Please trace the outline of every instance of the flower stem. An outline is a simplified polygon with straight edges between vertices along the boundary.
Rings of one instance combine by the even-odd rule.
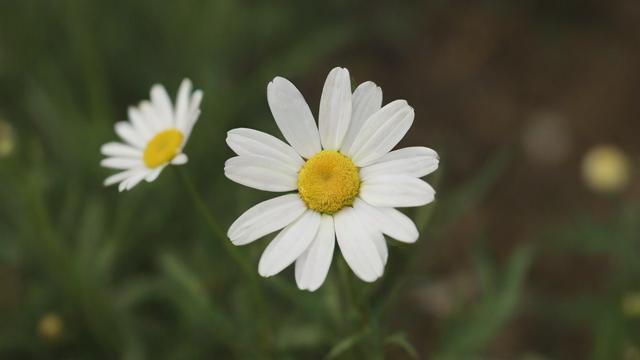
[[[343,290],[345,293],[346,300],[349,312],[353,310],[360,321],[364,321],[365,313],[361,307],[358,300],[352,279],[350,278],[351,274],[349,272],[348,266],[345,261],[340,261],[338,265],[339,271],[339,278],[342,285]]]
[[[260,344],[264,351],[269,352],[270,337],[272,332],[267,316],[268,312],[264,298],[261,289],[257,272],[229,239],[218,223],[191,180],[184,170],[177,168],[178,176],[183,186],[191,198],[198,211],[211,231],[221,242],[225,250],[228,254],[238,265],[249,281],[250,286],[250,290],[253,295],[253,299],[257,307],[257,314],[256,316],[262,336],[260,340]]]
[[[219,239],[228,255],[239,265],[242,271],[252,282],[256,282],[256,273],[239,251],[230,241],[220,226],[196,189],[193,183],[185,171],[177,167],[173,167],[177,170],[178,176],[183,186],[189,195],[196,208],[215,237]]]

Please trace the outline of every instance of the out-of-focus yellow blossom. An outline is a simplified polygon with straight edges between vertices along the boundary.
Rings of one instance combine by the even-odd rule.
[[[13,129],[11,125],[7,122],[1,119],[0,120],[0,158],[4,158],[11,155],[15,147],[15,137]]]
[[[629,182],[630,172],[629,160],[623,151],[616,147],[611,145],[600,145],[589,150],[583,158],[582,169],[583,180],[590,189],[596,192],[610,193],[623,190]]]
[[[626,316],[633,317],[640,317],[640,292],[633,292],[635,293],[630,293],[624,296],[622,300],[622,308],[623,312]]]
[[[41,337],[47,341],[51,341],[53,342],[59,340],[62,335],[64,328],[64,324],[62,318],[56,313],[47,313],[39,321],[37,330],[40,337]]]
[[[625,349],[624,350],[623,356],[623,360],[640,360],[640,349],[633,345],[627,345]]]

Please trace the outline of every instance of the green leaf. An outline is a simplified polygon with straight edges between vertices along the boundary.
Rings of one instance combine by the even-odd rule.
[[[389,336],[384,339],[385,344],[393,345],[397,346],[401,348],[413,359],[418,359],[420,358],[418,353],[414,346],[410,342],[405,333],[401,332]]]
[[[356,345],[363,340],[370,330],[367,327],[366,329],[351,335],[342,340],[335,344],[325,358],[329,360],[330,359],[335,359],[340,356],[344,354],[350,350]]]
[[[517,249],[509,259],[506,269],[502,271],[505,275],[499,282],[496,289],[484,296],[480,304],[469,312],[464,314],[444,335],[444,343],[437,358],[454,359],[478,353],[492,340],[511,318],[517,307],[523,283],[533,256],[532,247],[524,246]]]

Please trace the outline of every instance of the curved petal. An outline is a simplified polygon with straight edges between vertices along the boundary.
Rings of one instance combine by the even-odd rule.
[[[343,256],[348,265],[359,278],[367,282],[373,282],[383,274],[384,266],[374,239],[371,232],[366,230],[353,208],[348,207],[334,215],[334,219],[337,241]]]
[[[405,175],[417,177],[423,177],[433,172],[438,168],[439,160],[438,154],[434,150],[424,147],[408,147],[389,152],[373,164],[365,167],[360,170],[360,177],[364,180],[374,176],[391,174],[400,175]]]
[[[147,141],[153,137],[154,133],[153,129],[151,125],[147,123],[147,119],[141,114],[140,110],[132,106],[128,107],[128,117],[133,126],[134,129],[142,136],[145,141]]]
[[[322,215],[321,223],[318,231],[313,241],[306,251],[296,260],[295,267],[295,276],[298,287],[302,290],[315,291],[322,285],[328,273],[333,256],[335,244],[335,234],[333,218],[328,215]]]
[[[313,210],[307,210],[300,218],[286,227],[272,240],[263,253],[259,262],[259,274],[264,277],[270,277],[280,272],[296,260],[309,246],[317,234],[321,221],[321,215]]]
[[[131,174],[118,185],[118,191],[121,192],[128,190],[127,187],[132,180],[134,180],[136,184],[142,180],[137,180],[140,179],[144,179],[144,177],[147,173],[147,169],[135,169],[131,171]]]
[[[360,197],[371,205],[382,207],[412,207],[425,205],[433,201],[435,196],[435,191],[431,186],[422,180],[411,176],[403,175],[384,175],[372,177],[363,182],[360,191]]]
[[[185,138],[185,142],[190,136],[194,126],[198,120],[201,113],[200,109],[200,105],[203,97],[203,92],[200,90],[196,90],[192,95],[190,100],[188,112],[187,117],[187,121],[183,129],[178,129],[183,131]]]
[[[333,150],[339,149],[343,139],[348,130],[351,119],[352,108],[351,95],[351,82],[348,69],[336,67],[330,71],[326,79],[320,101],[319,116],[319,129],[321,142],[324,149]]]
[[[152,103],[158,116],[158,120],[161,124],[163,128],[170,127],[174,127],[175,125],[173,117],[173,110],[171,100],[167,93],[166,89],[161,84],[156,84],[152,86],[150,94]]]
[[[121,183],[120,182],[119,191],[128,190],[126,191],[130,190],[142,181],[148,175],[149,171],[147,170],[143,170],[133,175]]]
[[[139,133],[135,131],[133,127],[130,123],[123,121],[117,122],[114,126],[116,134],[124,141],[129,144],[141,150],[145,148],[146,144],[143,138]]]
[[[307,104],[302,95],[294,85],[289,81],[281,77],[276,77],[268,84],[267,91],[268,103],[274,118],[278,127],[291,146],[303,157],[308,158],[312,156],[321,150],[320,141],[320,137],[312,114]]]
[[[379,228],[378,224],[375,223],[371,217],[367,216],[368,214],[362,211],[362,207],[356,207],[354,202],[354,212],[359,219],[361,224],[363,224],[365,231],[367,231],[374,244],[383,264],[386,265],[388,257],[388,248],[383,234]],[[355,201],[364,202],[358,199]]]
[[[192,82],[188,79],[184,79],[181,84],[179,88],[176,100],[175,113],[175,127],[184,133],[185,133],[186,126],[189,120],[189,104],[190,96],[192,89]]]
[[[166,166],[166,164],[161,166],[160,166],[152,170],[146,175],[145,180],[145,181],[149,183],[155,181],[158,177],[162,171]]]
[[[383,266],[386,265],[388,258],[388,247],[385,239],[382,233],[378,231],[372,231],[371,234],[373,240],[379,255],[383,264]]]
[[[349,153],[351,147],[355,139],[359,133],[366,120],[374,113],[380,109],[382,104],[382,89],[370,80],[359,85],[355,90],[352,97],[352,113],[349,128],[343,140],[341,147],[341,152],[345,153]]]
[[[105,144],[101,148],[101,153],[106,156],[117,157],[123,157],[138,158],[138,159],[142,158],[143,154],[141,150],[131,146],[117,142],[110,142]]]
[[[412,124],[414,116],[414,110],[403,100],[397,100],[388,104],[368,118],[356,138],[353,145],[349,150],[349,155],[358,167],[364,167],[374,162],[390,151],[404,136]]]
[[[303,160],[293,148],[277,138],[273,136],[256,130],[244,128],[238,128],[228,132],[226,141],[230,148],[237,154],[241,156],[248,155],[258,155],[271,158],[275,161],[281,162],[293,168],[293,171],[297,172],[305,162]]]
[[[130,177],[136,173],[141,171],[142,170],[137,168],[135,169],[131,169],[117,173],[106,178],[103,182],[104,186],[110,186],[123,181]]]
[[[182,165],[187,163],[188,161],[188,157],[183,153],[181,153],[177,155],[171,160],[171,164],[174,165]]]
[[[261,202],[244,212],[230,227],[227,234],[234,245],[244,245],[254,241],[266,235],[281,229],[294,221],[304,213],[306,209],[305,205],[297,194],[289,194]]]
[[[141,115],[144,119],[145,123],[154,134],[167,128],[168,128],[160,118],[153,104],[146,100],[141,102],[138,108]]]
[[[376,207],[371,205],[360,199],[354,200],[354,207],[358,212],[370,225],[378,229],[383,233],[399,241],[407,243],[413,243],[418,239],[419,233],[417,228],[411,219],[396,209],[389,207]]]
[[[283,163],[264,156],[248,155],[246,156],[238,156],[231,158],[226,161],[224,170],[227,177],[236,182],[243,185],[265,191],[281,192],[290,191],[297,189],[297,173]]]
[[[112,157],[104,159],[100,162],[100,166],[113,169],[124,170],[135,168],[144,168],[144,164],[140,158],[131,158],[115,157]]]

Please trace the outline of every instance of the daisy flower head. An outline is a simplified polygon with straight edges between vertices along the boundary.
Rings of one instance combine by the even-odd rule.
[[[328,75],[321,95],[318,126],[303,96],[291,82],[281,77],[276,77],[267,86],[268,103],[277,125],[288,144],[269,134],[246,128],[234,129],[228,132],[227,143],[238,156],[228,159],[225,165],[225,176],[239,184],[266,191],[288,193],[255,205],[240,216],[229,228],[228,235],[234,245],[245,245],[275,231],[281,230],[265,249],[259,261],[258,272],[265,277],[273,276],[295,262],[295,277],[299,289],[314,291],[324,283],[332,260],[336,239],[342,255],[354,273],[363,281],[372,282],[382,276],[388,255],[385,235],[402,242],[411,243],[418,239],[418,231],[414,223],[395,207],[413,207],[425,205],[434,200],[435,190],[420,178],[436,170],[439,162],[437,152],[425,147],[410,147],[392,151],[411,126],[414,118],[414,110],[403,100],[395,100],[382,107],[382,89],[370,81],[362,83],[352,92],[349,71],[344,68],[334,68]]]
[[[150,93],[150,100],[142,101],[137,107],[133,106],[128,109],[128,121],[122,121],[115,124],[115,131],[122,141],[105,143],[101,148],[101,153],[107,157],[100,162],[103,167],[120,170],[120,172],[107,178],[104,182],[105,187],[119,183],[119,191],[131,189],[143,180],[150,182],[154,181],[168,164],[181,165],[187,162],[187,157],[182,151],[200,114],[200,104],[203,94],[201,90],[192,91],[192,84],[190,80],[184,79],[179,87],[175,107],[163,86],[158,84],[152,86]]]

